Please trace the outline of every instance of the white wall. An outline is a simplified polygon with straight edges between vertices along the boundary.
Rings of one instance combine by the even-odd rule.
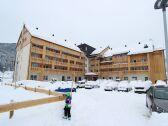
[[[26,80],[28,75],[28,71],[29,59],[30,48],[30,44],[27,45],[21,49],[16,53],[16,57],[15,68],[15,72],[14,79],[15,81]]]

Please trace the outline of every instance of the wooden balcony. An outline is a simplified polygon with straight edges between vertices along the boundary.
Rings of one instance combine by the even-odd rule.
[[[54,57],[56,57],[57,55],[61,55],[60,54],[54,53],[56,52],[48,51],[46,49],[46,55]]]
[[[148,62],[134,62],[130,63],[130,65],[131,67],[136,66],[148,66]]]
[[[117,64],[113,64],[112,67],[113,68],[119,68],[124,67],[128,67],[128,63],[115,63]]]
[[[55,60],[54,65],[64,66],[68,66],[68,63],[64,62],[60,62],[56,61]]]
[[[43,59],[41,58],[36,58],[32,57],[31,60],[31,62],[40,63],[44,62],[43,61]]]
[[[31,53],[32,52],[40,54],[43,54],[43,49],[32,47],[31,49]]]
[[[53,61],[51,60],[43,60],[43,63],[46,64],[52,64]]]
[[[32,66],[31,71],[36,72],[42,72],[40,71],[44,68],[37,67],[33,67]]]
[[[128,74],[148,74],[150,72],[147,70],[132,70],[128,71]]]

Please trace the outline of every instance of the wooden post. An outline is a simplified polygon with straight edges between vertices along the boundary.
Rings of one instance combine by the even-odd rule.
[[[49,89],[49,95],[51,95],[51,91]]]
[[[14,110],[11,110],[9,113],[9,119],[11,119],[12,118],[14,114]],[[11,102],[11,107],[14,101],[13,100],[9,101]]]

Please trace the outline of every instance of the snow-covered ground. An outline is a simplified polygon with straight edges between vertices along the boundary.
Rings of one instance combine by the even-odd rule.
[[[0,104],[7,104],[11,102],[12,99],[15,102],[29,100],[37,99],[46,97],[50,97],[49,96],[44,94],[32,92],[33,91],[28,91],[22,88],[18,88],[14,89],[16,88],[10,86],[0,85]]]
[[[163,126],[167,126],[168,114],[163,114],[153,113],[151,117],[149,116],[149,112],[145,105],[145,98],[146,98],[145,94],[136,94],[132,92],[127,93],[123,92],[118,92],[114,91],[110,92],[105,92],[101,87],[96,89],[89,90],[85,89],[78,89],[76,93],[73,93],[72,102],[72,108],[71,112],[72,116],[71,120],[66,120],[62,119],[63,114],[64,102],[60,102],[28,108],[15,111],[14,117],[12,119],[8,119],[9,113],[1,113],[0,117],[1,117],[0,125],[5,126],[62,126],[103,126],[101,125],[108,126]],[[34,94],[30,96],[34,99]],[[105,83],[103,84],[108,83],[105,81],[101,81]],[[24,91],[23,93],[22,95],[24,95]],[[18,99],[20,98],[18,95]],[[0,89],[1,92],[1,86]]]

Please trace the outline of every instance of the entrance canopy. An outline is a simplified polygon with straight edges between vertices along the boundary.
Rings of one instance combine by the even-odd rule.
[[[85,73],[85,79],[90,80],[96,81],[98,79],[98,75],[97,74],[92,72],[87,72],[89,73]]]

